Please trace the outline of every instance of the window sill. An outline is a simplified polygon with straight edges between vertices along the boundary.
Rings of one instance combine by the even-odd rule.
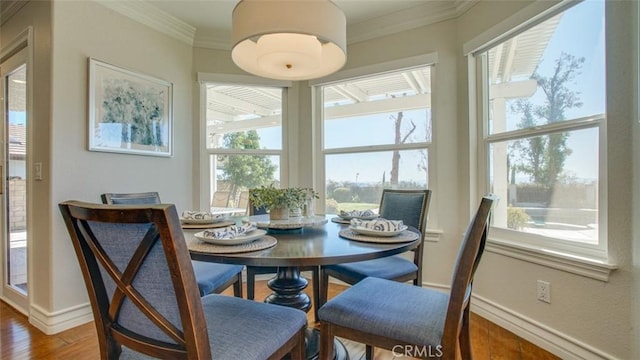
[[[518,244],[489,238],[485,250],[494,253],[537,264],[560,270],[598,280],[603,281],[608,281],[610,273],[617,268],[617,264],[613,264],[601,259],[583,257],[544,248],[527,245]]]
[[[426,229],[425,233],[425,237],[424,241],[427,242],[439,242],[440,239],[443,233],[443,229]]]

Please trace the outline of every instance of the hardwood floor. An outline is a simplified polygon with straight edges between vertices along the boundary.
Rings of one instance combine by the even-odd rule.
[[[92,323],[87,324],[50,336],[45,335],[33,326],[29,325],[27,318],[3,302],[0,302],[0,360],[53,359],[94,360],[98,358],[98,346],[95,328]],[[512,333],[476,315],[472,315],[472,341],[474,358],[478,360],[488,359],[493,360],[501,359],[508,360],[542,360],[559,358],[518,337]],[[364,359],[364,345],[346,340],[344,342],[352,360]],[[256,288],[256,299],[262,299],[270,293],[264,281],[258,281]],[[377,348],[374,357],[381,360],[397,359],[391,352]],[[332,297],[344,289],[341,285],[330,284],[328,297]],[[313,311],[309,311],[308,317],[310,326],[314,326]],[[232,295],[231,289],[224,293]]]

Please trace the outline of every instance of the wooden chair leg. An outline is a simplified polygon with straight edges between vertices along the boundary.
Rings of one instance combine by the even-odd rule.
[[[320,282],[319,267],[315,267],[312,271],[313,291],[313,300],[314,314],[314,318],[315,322],[319,322],[318,313],[319,307],[321,306],[320,301],[320,289],[321,285]]]
[[[302,360],[306,358],[305,332],[303,328],[299,333],[297,337],[298,339],[297,344],[291,352],[290,355],[291,360]]]
[[[366,351],[365,358],[368,360],[372,360],[373,358],[374,348],[372,345],[368,345],[367,343],[366,347]]]
[[[467,305],[463,311],[461,329],[459,336],[460,351],[462,359],[469,360],[473,360],[472,351],[470,335],[470,321],[469,306]]]
[[[321,330],[320,335],[320,339],[319,360],[328,360],[333,359],[334,355],[334,336],[332,331],[331,324],[325,323],[321,323],[320,328]]]
[[[243,297],[242,284],[242,274],[241,272],[237,274],[237,278],[236,281],[233,285],[233,290],[235,298],[236,297],[242,298]]]
[[[255,292],[255,273],[252,268],[252,267],[247,266],[246,268],[247,280],[247,299],[250,300],[254,300]]]
[[[318,309],[327,302],[328,294],[329,275],[320,267],[319,272],[319,293],[317,307]]]

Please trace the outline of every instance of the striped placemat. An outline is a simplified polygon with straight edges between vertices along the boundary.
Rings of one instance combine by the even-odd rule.
[[[206,224],[182,224],[182,228],[185,229],[207,229],[224,227],[234,225],[237,223],[234,221],[223,221],[219,222]]]
[[[197,240],[188,242],[188,247],[190,251],[205,253],[220,254],[227,254],[249,252],[267,249],[276,245],[277,241],[274,237],[266,235],[261,238],[251,242],[237,245],[220,245],[207,243]]]

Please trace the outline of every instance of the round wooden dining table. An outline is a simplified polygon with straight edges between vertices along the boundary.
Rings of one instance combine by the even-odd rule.
[[[186,240],[193,260],[256,266],[278,267],[277,275],[268,282],[268,287],[274,292],[266,298],[265,302],[297,308],[306,312],[311,308],[311,299],[303,291],[308,285],[307,280],[300,275],[300,267],[317,266],[361,261],[396,255],[416,248],[421,242],[420,234],[414,229],[408,229],[417,235],[414,239],[401,242],[393,239],[361,237],[365,240],[350,240],[339,235],[340,231],[346,229],[348,225],[330,221],[333,216],[317,216],[301,220],[302,225],[297,228],[269,228],[268,215],[243,216],[236,219],[238,224],[249,222],[256,223],[260,226],[266,226],[267,233],[264,239],[272,242],[271,246],[261,250],[241,252],[228,252],[218,246],[208,246],[194,236],[199,230],[184,230]],[[318,331],[310,328],[307,332],[307,359],[317,358],[319,348]],[[336,359],[348,359],[348,355],[342,343],[336,345]]]

